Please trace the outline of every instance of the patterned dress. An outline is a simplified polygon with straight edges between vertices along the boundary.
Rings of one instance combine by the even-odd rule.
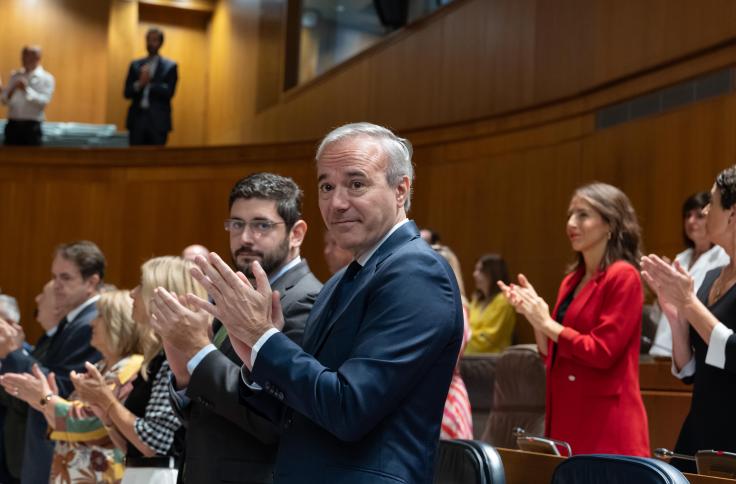
[[[471,407],[466,387],[460,373],[460,359],[471,336],[471,332],[468,320],[467,308],[463,304],[464,322],[464,330],[463,341],[448,393],[441,424],[441,439],[473,439],[473,431]]]
[[[120,483],[122,478],[124,453],[114,446],[103,424],[88,407],[79,401],[74,401],[74,392],[68,400],[59,399],[54,407],[55,427],[48,438],[56,442],[52,464],[50,482],[54,484],[93,484],[102,483],[115,484]],[[132,355],[121,360],[103,374],[119,401],[125,401],[132,388],[132,384],[138,375],[143,359],[142,355]],[[100,362],[96,366],[102,373],[104,364]]]

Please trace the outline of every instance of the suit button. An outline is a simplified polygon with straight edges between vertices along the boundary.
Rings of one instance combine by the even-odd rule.
[[[568,375],[568,380],[572,382],[574,382],[576,379],[575,375]]]

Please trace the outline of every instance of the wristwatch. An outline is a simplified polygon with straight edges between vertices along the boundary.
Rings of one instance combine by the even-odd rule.
[[[45,406],[51,399],[54,395],[53,393],[49,393],[40,399],[39,403],[41,406]]]

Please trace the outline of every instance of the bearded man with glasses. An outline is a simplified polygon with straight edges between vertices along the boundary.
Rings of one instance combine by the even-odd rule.
[[[186,300],[159,288],[153,299],[154,325],[161,336],[175,379],[171,386],[171,401],[187,429],[184,465],[180,471],[185,483],[222,482],[272,483],[272,473],[278,437],[276,426],[239,403],[238,392],[239,372],[243,363],[233,348],[224,326],[216,319],[208,332],[209,315],[201,311],[192,311]],[[230,215],[223,225],[229,236],[233,265],[248,278],[253,278],[252,264],[255,260],[263,267],[273,288],[279,292],[285,323],[283,331],[294,342],[301,345],[305,323],[322,285],[311,272],[306,261],[300,257],[300,248],[307,231],[307,225],[301,214],[302,191],[292,179],[268,173],[255,173],[237,182],[229,195]]]

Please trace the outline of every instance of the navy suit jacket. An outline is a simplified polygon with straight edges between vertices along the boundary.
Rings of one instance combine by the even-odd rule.
[[[167,132],[172,130],[171,113],[171,99],[174,94],[178,77],[178,71],[177,64],[172,60],[159,56],[158,65],[150,82],[149,97],[149,106],[148,110],[159,130]],[[143,93],[143,89],[136,91],[133,84],[138,80],[142,66],[147,62],[149,58],[141,58],[131,62],[125,84],[124,93],[125,98],[132,101],[128,111],[126,122],[126,127],[130,130],[135,123],[137,116],[144,111],[140,106]]]
[[[449,265],[420,238],[416,224],[408,222],[396,230],[379,248],[357,275],[352,293],[331,310],[333,294],[345,270],[339,272],[328,281],[318,298],[307,322],[303,350],[280,332],[274,335],[260,348],[251,376],[252,381],[262,386],[264,391],[254,393],[252,385],[241,384],[241,398],[266,414],[274,407],[263,401],[269,397],[284,402],[285,410],[281,416],[282,435],[274,474],[276,483],[431,483],[444,405],[463,335],[463,316],[460,296],[455,277]]]

